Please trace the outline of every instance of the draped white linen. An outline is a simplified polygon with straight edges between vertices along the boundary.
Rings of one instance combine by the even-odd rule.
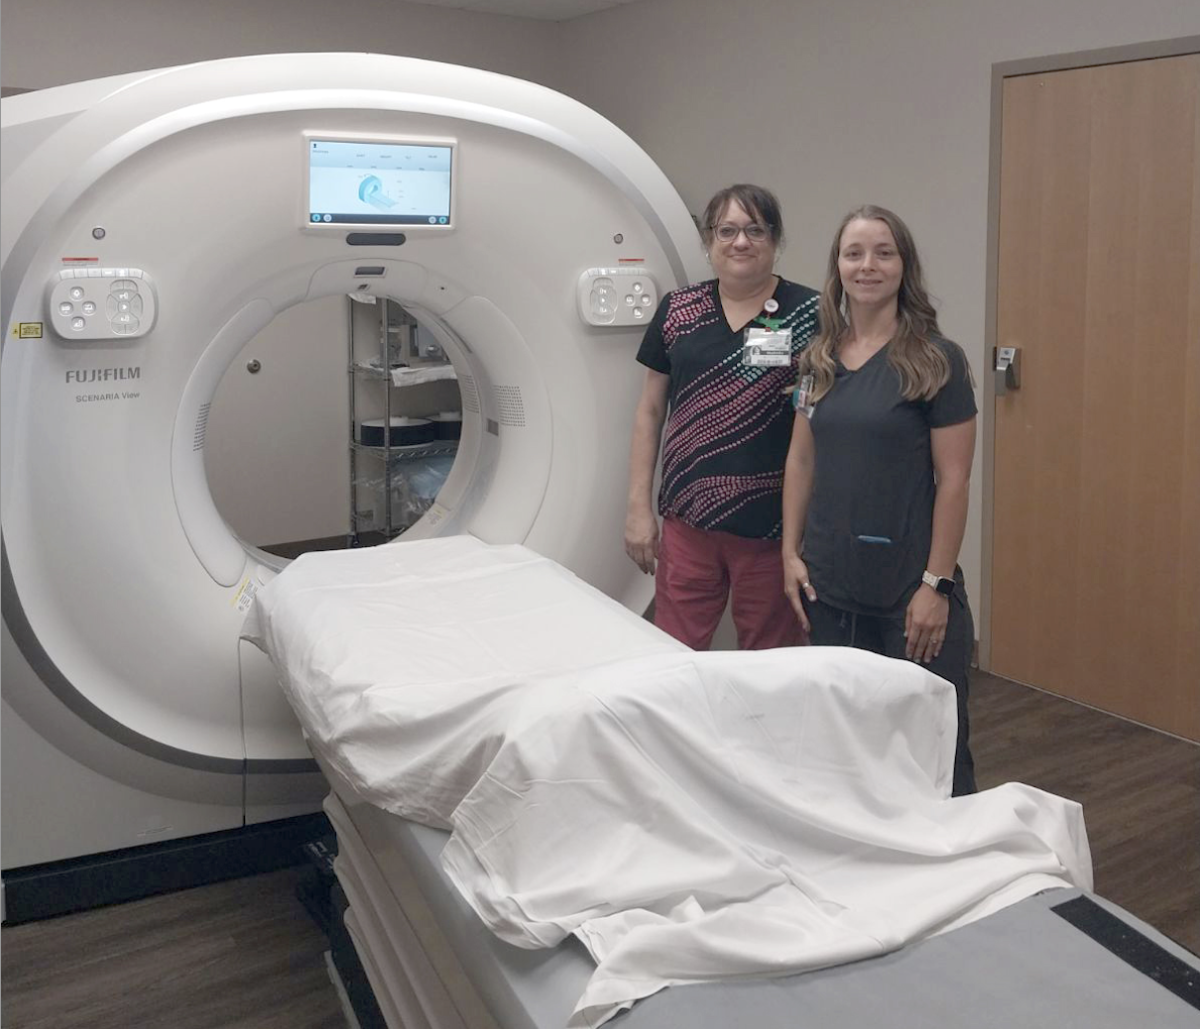
[[[598,964],[570,1026],[597,1026],[636,1000],[669,985],[734,977],[782,975],[868,957],[975,919],[1048,887],[1091,886],[1090,855],[1079,805],[1027,786],[1012,783],[971,797],[949,799],[956,719],[953,686],[918,665],[844,648],[795,648],[749,653],[692,653],[549,561],[519,546],[493,547],[463,537],[301,558],[260,593],[247,633],[272,656],[313,747],[369,800],[404,817],[453,830],[442,864],[492,931],[520,947],[549,947],[576,933]]]

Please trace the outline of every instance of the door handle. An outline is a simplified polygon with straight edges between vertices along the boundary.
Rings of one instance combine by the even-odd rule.
[[[1003,396],[1011,389],[1020,389],[1020,360],[1021,352],[1019,347],[1008,346],[994,347],[995,392],[997,396]]]

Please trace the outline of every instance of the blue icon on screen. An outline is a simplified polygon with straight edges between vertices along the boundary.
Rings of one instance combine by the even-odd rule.
[[[376,176],[370,175],[363,179],[359,187],[359,199],[383,211],[395,206],[396,201],[385,193],[380,179]]]
[[[439,224],[447,224],[448,220],[447,216],[439,216]]]
[[[321,222],[321,215],[318,213],[313,213],[311,216],[311,221],[316,222]]]

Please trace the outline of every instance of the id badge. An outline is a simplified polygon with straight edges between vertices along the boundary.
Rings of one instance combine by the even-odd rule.
[[[791,350],[792,332],[791,328],[782,329],[748,328],[745,333],[743,347],[743,365],[750,367],[785,367],[791,363]]]
[[[792,397],[793,406],[796,411],[811,419],[813,411],[811,400],[812,391],[814,386],[814,377],[811,373],[801,377],[800,383],[793,392]]]

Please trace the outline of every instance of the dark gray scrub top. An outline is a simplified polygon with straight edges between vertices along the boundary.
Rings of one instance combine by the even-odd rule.
[[[888,360],[889,343],[854,372],[837,362],[833,387],[815,406],[810,420],[815,446],[814,479],[804,536],[803,556],[819,599],[832,606],[865,615],[901,616],[925,569],[931,544],[935,484],[930,429],[962,423],[978,413],[965,355],[957,343],[935,338],[951,363],[950,379],[930,401],[903,399],[899,375]]]

